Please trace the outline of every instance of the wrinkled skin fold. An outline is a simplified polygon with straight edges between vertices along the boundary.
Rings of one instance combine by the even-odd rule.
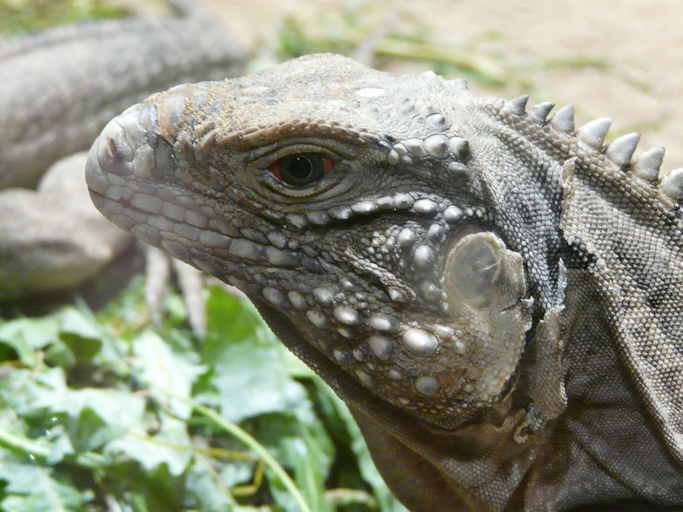
[[[510,101],[471,95],[463,81],[446,81],[432,74],[398,77],[371,70],[338,55],[307,56],[243,78],[175,87],[132,107],[110,122],[91,149],[86,174],[94,203],[111,220],[147,242],[245,291],[283,343],[318,372],[350,407],[389,486],[411,511],[463,511],[673,510],[683,505],[683,244],[677,170],[656,180],[662,153],[657,147],[631,160],[638,136],[624,137],[602,147],[608,123],[598,119],[575,132],[571,108],[559,109],[551,121],[547,103],[525,112],[525,97]]]

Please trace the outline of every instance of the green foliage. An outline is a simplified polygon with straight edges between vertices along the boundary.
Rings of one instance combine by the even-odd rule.
[[[204,340],[197,339],[185,328],[183,306],[176,295],[168,299],[169,315],[163,326],[153,329],[146,324],[141,282],[137,279],[125,293],[95,316],[85,307],[68,306],[45,317],[8,320],[0,325],[0,508],[1,512],[122,510],[127,512],[184,511],[362,512],[403,510],[386,488],[370,460],[365,444],[348,410],[324,384],[286,350],[262,322],[251,305],[215,286],[207,292],[208,332]]]
[[[17,34],[42,29],[61,24],[91,19],[116,18],[126,16],[128,12],[121,8],[112,6],[101,0],[0,0],[0,34]]]

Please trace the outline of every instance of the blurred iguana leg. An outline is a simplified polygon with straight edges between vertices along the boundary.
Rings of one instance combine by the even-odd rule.
[[[185,303],[188,315],[189,322],[195,334],[200,337],[204,336],[206,332],[206,313],[204,303],[204,287],[205,281],[202,273],[195,268],[177,259],[172,259],[173,266],[175,270],[176,275]]]
[[[145,271],[146,280],[144,296],[152,321],[157,325],[161,323],[164,299],[170,274],[170,262],[167,255],[162,251],[152,246],[144,245],[146,262]]]
[[[157,248],[145,245],[146,267],[145,300],[153,322],[159,325],[162,316],[164,300],[171,273],[171,264],[173,266],[185,303],[191,328],[197,336],[202,337],[206,331],[206,317],[204,305],[203,280],[201,272],[178,260],[171,260],[167,254]]]

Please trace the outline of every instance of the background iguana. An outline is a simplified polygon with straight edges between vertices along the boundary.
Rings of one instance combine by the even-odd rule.
[[[472,95],[462,80],[447,81],[435,75],[391,76],[331,54],[304,57],[244,78],[176,87],[131,108],[110,122],[91,149],[86,176],[95,205],[120,227],[246,292],[281,339],[324,378],[350,406],[390,487],[411,510],[680,510],[683,505],[683,247],[681,209],[683,170],[660,173],[663,148],[655,147],[632,159],[639,135],[630,133],[603,147],[610,120],[593,120],[575,132],[572,107],[565,106],[548,119],[553,104],[542,103],[525,112],[526,96],[509,101]]]
[[[72,290],[94,276],[130,247],[131,237],[112,226],[91,206],[82,177],[85,155],[75,156],[55,166],[44,179],[48,169],[61,159],[87,149],[109,119],[130,105],[154,92],[185,81],[222,78],[238,74],[243,68],[246,51],[224,26],[205,11],[191,3],[175,0],[175,15],[138,17],[72,24],[4,41],[0,45],[0,156],[0,302],[31,298],[32,302],[55,293]],[[136,270],[131,251],[126,264],[121,266],[109,283],[126,283],[122,276]],[[152,272],[150,296],[156,298],[165,270],[158,257],[153,257],[162,274]],[[112,294],[110,288],[99,283],[84,292],[97,302]]]

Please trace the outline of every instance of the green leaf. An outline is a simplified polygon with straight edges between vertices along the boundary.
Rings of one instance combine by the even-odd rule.
[[[242,443],[251,448],[256,454],[277,477],[280,482],[287,488],[297,502],[301,512],[310,512],[310,508],[305,501],[301,493],[294,485],[288,475],[277,461],[273,457],[266,448],[247,432],[237,425],[222,418],[213,410],[194,401],[191,401],[194,410],[236,438]]]
[[[35,373],[29,370],[16,369],[0,377],[0,397],[5,404],[12,409],[20,416],[33,416],[41,413],[37,404],[42,398],[43,393],[52,393],[56,387],[62,389],[64,385],[64,377],[62,368],[54,368],[46,371]]]
[[[183,353],[175,351],[153,331],[146,330],[133,341],[133,351],[135,358],[133,365],[135,374],[141,384],[148,388],[149,394],[160,403],[165,405],[173,414],[184,419],[189,417],[191,409],[186,403],[176,400],[174,396],[189,398],[192,387],[196,378],[207,369],[197,364],[199,357],[196,353],[187,351]]]
[[[185,471],[192,457],[191,444],[185,423],[162,413],[160,417],[160,431],[154,436],[148,436],[142,431],[133,431],[109,443],[106,449],[106,453],[117,456],[124,455],[129,459],[137,461],[146,471],[151,472],[156,470],[164,463],[171,476],[178,476]]]
[[[0,396],[21,416],[30,417],[34,421],[40,418],[45,420],[53,415],[65,416],[64,423],[74,448],[79,452],[88,451],[102,446],[133,428],[142,430],[144,406],[144,400],[140,397],[127,392],[111,389],[99,389],[87,388],[79,390],[73,390],[67,387],[63,370],[59,367],[37,374],[26,371],[16,371],[0,380]]]
[[[95,323],[94,318],[88,316],[81,311],[72,307],[62,309],[60,317],[60,338],[69,348],[73,354],[75,360],[80,361],[90,360],[99,352],[102,346],[101,335],[101,327]]]
[[[6,484],[0,494],[3,498],[0,504],[0,509],[4,512],[55,512],[80,511],[82,506],[93,498],[93,491],[82,491],[77,489],[67,480],[57,475],[53,469],[33,463],[25,463],[19,462],[7,456],[0,456],[0,480],[4,480]]]
[[[257,438],[267,446],[269,451],[284,465],[293,469],[297,486],[301,491],[312,510],[323,512],[332,510],[324,497],[325,482],[328,478],[334,456],[334,448],[322,425],[309,411],[302,407],[293,413],[262,416],[250,422]],[[286,510],[297,511],[297,504],[277,476],[272,471],[267,473],[276,502]]]
[[[0,326],[0,352],[19,359],[28,369],[4,365],[0,381],[0,511],[31,510],[96,511],[106,502],[130,512],[156,511],[298,512],[307,505],[317,512],[368,511],[375,498],[387,512],[401,511],[375,471],[359,432],[347,410],[311,370],[294,357],[263,323],[252,306],[216,287],[210,290],[208,305],[209,334],[201,344],[182,326],[181,309],[158,329],[163,336],[147,328],[140,281],[94,318],[86,308],[67,307],[42,318],[10,321]],[[257,462],[229,458],[235,442],[230,435],[241,441],[262,461],[266,478],[254,495],[245,494],[242,486],[238,505],[231,494],[233,487],[253,484]],[[9,483],[14,471],[40,483],[39,496],[34,498],[22,491],[22,479]],[[196,404],[197,399],[221,408],[224,418],[243,422],[243,430],[219,417]],[[256,433],[258,441],[247,437],[244,428]],[[267,454],[273,452],[287,472]],[[354,440],[354,452],[344,446]],[[190,402],[196,411],[190,416]]]
[[[54,369],[39,376],[37,380],[42,389],[32,406],[36,410],[43,409],[51,413],[66,413],[71,419],[78,419],[84,409],[89,409],[100,418],[112,430],[125,431],[141,424],[144,410],[144,399],[128,392],[112,389],[105,389],[87,388],[76,390],[68,388],[65,381],[63,372],[59,369]]]
[[[202,379],[201,386],[196,389],[198,402],[219,406],[222,415],[234,422],[261,414],[291,410],[306,401],[306,393],[302,385],[289,377],[282,363],[282,354],[276,339],[264,325],[251,306],[231,295],[213,288],[207,305],[208,315],[208,331],[203,347],[202,361],[212,370],[206,379]]]
[[[33,460],[39,459],[54,462],[60,461],[66,453],[72,453],[73,449],[63,427],[52,428],[40,430],[40,439],[29,439],[29,426],[12,409],[4,408],[0,410],[0,445],[17,456]]]
[[[57,341],[59,336],[59,320],[57,316],[52,315],[46,317],[34,319],[22,318],[6,322],[0,325],[0,343],[6,345],[16,351],[19,358],[26,366],[33,367],[39,366],[41,360],[37,355],[37,351]]]
[[[109,468],[100,485],[113,496],[117,496],[121,510],[140,512],[144,511],[151,512],[161,511],[168,512],[187,512],[184,496],[185,488],[182,476],[176,477],[168,472],[168,466],[164,464],[158,465],[154,471],[147,471],[135,463],[125,461]]]
[[[42,359],[39,355],[40,348],[47,352],[47,361],[54,365],[69,367],[74,365],[77,361],[91,359],[100,349],[102,345],[100,338],[101,327],[81,311],[73,307],[66,307],[57,312],[41,318],[23,318],[7,322],[0,326],[0,342],[14,349],[22,362],[29,367],[40,367]]]
[[[188,470],[186,478],[186,486],[188,495],[195,503],[195,508],[202,511],[211,512],[223,512],[230,509],[229,507],[236,504],[230,493],[230,484],[226,484],[223,478],[213,470],[208,460],[198,456],[197,461]],[[244,468],[247,469],[245,476],[247,479],[251,473],[251,468]]]

